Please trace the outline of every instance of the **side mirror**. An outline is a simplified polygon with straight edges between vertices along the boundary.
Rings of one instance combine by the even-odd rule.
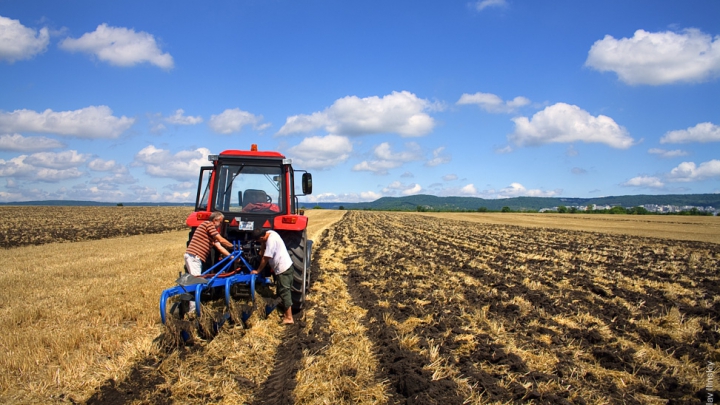
[[[303,173],[302,178],[302,186],[303,194],[307,195],[312,194],[312,177],[310,173]]]

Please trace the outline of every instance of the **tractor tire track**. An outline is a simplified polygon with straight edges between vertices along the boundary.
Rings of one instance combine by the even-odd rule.
[[[297,384],[296,376],[301,367],[304,351],[314,352],[327,345],[330,338],[325,331],[329,320],[326,313],[321,306],[314,304],[308,295],[304,310],[294,314],[295,324],[285,326],[281,344],[277,350],[271,374],[261,385],[257,391],[252,405],[289,405],[295,403],[293,392]],[[322,270],[316,260],[312,260],[310,289],[316,283],[318,278],[322,277]],[[315,308],[315,314],[310,331],[305,329],[307,325],[304,313],[311,308]],[[324,230],[319,246],[313,246],[314,252],[322,251],[327,244],[327,237],[328,231]],[[316,253],[312,253],[315,258]]]

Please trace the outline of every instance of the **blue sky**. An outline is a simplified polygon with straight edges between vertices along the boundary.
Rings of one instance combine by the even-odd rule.
[[[314,193],[307,201],[369,202],[380,197],[423,194],[501,198],[520,196],[592,197],[637,194],[720,193],[720,1],[535,1],[525,0],[435,1],[222,0],[210,2],[170,1],[48,1],[0,0],[0,202],[58,199],[121,202],[194,202],[199,167],[207,164],[207,154],[258,144],[260,150],[278,150],[294,160],[294,167],[314,173]]]

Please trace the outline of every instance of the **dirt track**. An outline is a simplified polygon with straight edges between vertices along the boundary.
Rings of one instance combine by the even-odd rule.
[[[285,403],[438,403],[442,404],[526,402],[545,403],[696,403],[704,394],[704,371],[708,360],[719,361],[720,282],[718,245],[701,243],[484,224],[382,213],[350,212],[326,232],[325,237],[314,247],[313,288],[304,318],[291,328],[274,329],[279,347],[262,379],[250,379],[238,372],[232,389],[254,404]],[[159,364],[141,364],[127,381],[108,385],[87,403],[106,401],[112,393],[119,401],[161,402],[169,399],[191,403],[193,397],[181,397],[178,373]],[[209,358],[205,365],[219,373],[228,353],[188,353]],[[242,333],[223,337],[251,355]],[[195,400],[235,402],[218,393]]]

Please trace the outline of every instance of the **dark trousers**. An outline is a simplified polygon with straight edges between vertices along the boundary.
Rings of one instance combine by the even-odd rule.
[[[291,289],[293,284],[294,276],[294,268],[291,266],[289,269],[282,273],[274,276],[275,280],[276,288],[276,295],[282,299],[282,303],[285,309],[292,307],[292,300]]]

